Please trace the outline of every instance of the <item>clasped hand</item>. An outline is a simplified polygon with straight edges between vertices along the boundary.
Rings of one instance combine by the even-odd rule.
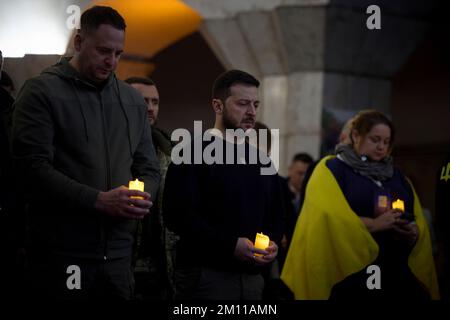
[[[378,231],[389,230],[391,229],[398,233],[399,236],[410,244],[413,244],[417,240],[419,232],[418,228],[415,222],[411,222],[400,218],[403,213],[397,210],[389,210],[373,220],[375,224]]]
[[[129,190],[125,185],[106,192],[100,192],[95,203],[95,208],[111,216],[132,219],[142,219],[149,211],[153,204],[150,200],[151,197],[149,193],[136,190]],[[141,199],[131,197],[141,197]]]
[[[269,242],[269,246],[264,250],[255,248],[253,242],[246,238],[238,238],[235,249],[234,256],[239,260],[243,262],[251,263],[260,266],[265,265],[271,262],[276,258],[278,251],[278,247],[275,242],[271,241]]]

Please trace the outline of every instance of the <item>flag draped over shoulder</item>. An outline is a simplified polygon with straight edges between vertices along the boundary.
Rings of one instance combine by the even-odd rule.
[[[328,299],[334,285],[350,275],[360,271],[369,265],[377,258],[379,249],[377,244],[359,217],[353,212],[332,173],[326,166],[326,162],[334,156],[329,156],[321,160],[316,167],[307,185],[304,203],[296,227],[282,273],[281,278],[294,294],[296,299]],[[431,250],[431,245],[429,231],[423,216],[419,200],[414,191],[414,212],[419,232],[419,238],[409,257],[409,267],[415,275],[425,286],[434,300],[439,298],[436,275]]]
[[[408,259],[408,264],[411,270],[421,283],[425,285],[429,292],[432,299],[440,299],[438,284],[435,267],[432,255],[432,249],[429,229],[422,211],[422,207],[418,197],[414,189],[411,184],[414,195],[414,213],[419,231],[419,237]]]

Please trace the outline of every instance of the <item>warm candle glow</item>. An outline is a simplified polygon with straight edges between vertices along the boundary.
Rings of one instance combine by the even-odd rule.
[[[140,181],[137,179],[133,181],[130,181],[129,184],[129,190],[138,190],[144,192],[144,182]],[[137,196],[132,196],[131,198],[139,199],[143,199],[143,197]]]
[[[388,209],[388,200],[387,196],[384,196],[382,195],[378,197],[378,207],[384,209]]]
[[[401,211],[401,212],[405,212],[404,205],[404,201],[403,201],[399,199],[397,199],[397,200],[393,202],[392,207],[393,209],[397,209]]]
[[[256,234],[255,243],[255,248],[265,250],[269,245],[270,240],[268,236],[263,234],[264,233],[258,233]],[[260,254],[255,253],[255,255],[259,256],[263,256]]]

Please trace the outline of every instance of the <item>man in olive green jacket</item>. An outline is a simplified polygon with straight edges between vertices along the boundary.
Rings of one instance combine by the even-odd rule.
[[[166,228],[162,216],[162,202],[165,178],[166,173],[171,160],[171,153],[173,144],[168,133],[157,127],[157,125],[160,103],[159,93],[156,85],[150,78],[132,77],[124,80],[141,93],[147,105],[147,116],[152,129],[152,138],[160,165],[161,179],[160,186],[153,209],[154,214],[147,216],[140,222],[136,238],[134,267],[136,286],[136,297],[139,299],[147,299],[151,300],[162,299],[168,299],[174,294],[173,275],[175,256],[175,249],[178,236]]]

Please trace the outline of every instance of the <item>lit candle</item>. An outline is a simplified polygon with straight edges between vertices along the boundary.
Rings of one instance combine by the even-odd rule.
[[[256,234],[255,243],[255,248],[265,250],[269,245],[270,240],[268,236],[263,234],[264,233],[258,233]],[[260,256],[262,256],[262,254],[255,253],[255,255]]]
[[[129,184],[129,190],[138,190],[144,192],[144,182],[140,181],[137,179],[133,181],[130,181]],[[131,196],[131,198],[139,199],[143,199],[143,197],[137,196]]]
[[[387,196],[384,195],[380,195],[378,198],[378,207],[381,209],[387,209],[388,207],[388,200]]]
[[[404,205],[404,201],[403,201],[399,199],[398,199],[392,203],[392,209],[397,209],[401,211],[401,212],[405,212]]]

